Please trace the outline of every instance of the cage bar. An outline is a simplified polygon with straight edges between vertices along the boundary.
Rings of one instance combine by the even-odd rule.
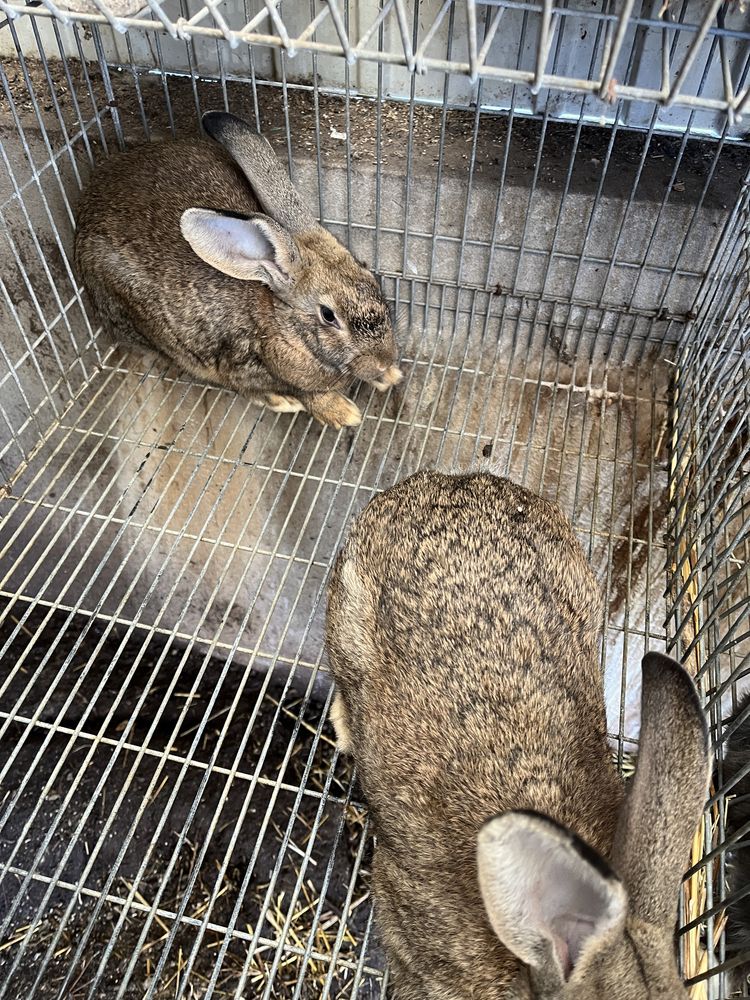
[[[741,120],[748,103],[750,25],[741,4],[554,3],[550,0],[282,3],[272,0],[152,0],[136,11],[97,0],[82,10],[0,1],[2,252],[0,390],[0,997],[383,998],[388,976],[370,896],[371,828],[355,775],[334,745],[322,628],[327,574],[351,520],[374,494],[421,467],[489,467],[556,501],[569,516],[606,597],[600,653],[612,757],[627,777],[638,754],[638,662],[648,648],[672,649],[695,675],[711,727],[717,772],[680,892],[680,955],[692,1000],[749,995],[736,973],[750,955],[732,950],[735,904],[747,894],[733,874],[747,830],[732,819],[748,768],[730,775],[725,750],[744,723],[750,661],[750,482],[748,297],[750,150]],[[92,308],[71,262],[74,224],[80,191],[98,161],[124,147],[199,135],[199,114],[211,107],[235,111],[266,135],[320,222],[379,274],[395,315],[405,379],[388,397],[356,387],[362,426],[337,432],[296,415],[273,414],[113,340]]]

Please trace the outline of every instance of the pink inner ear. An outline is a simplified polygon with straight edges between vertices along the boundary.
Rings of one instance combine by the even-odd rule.
[[[568,945],[564,938],[555,935],[553,943],[558,961],[563,973],[564,978],[567,982],[572,972],[572,963]]]
[[[586,943],[595,932],[595,924],[588,918],[576,913],[565,913],[556,917],[550,922],[555,952],[566,981],[570,978],[574,968],[578,962],[582,951]]]

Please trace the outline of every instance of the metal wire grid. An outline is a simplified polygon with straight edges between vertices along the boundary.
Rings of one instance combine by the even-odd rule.
[[[336,753],[329,747],[323,760],[329,765],[322,794],[309,787],[309,769],[297,784],[286,782],[283,768],[275,780],[264,776],[262,758],[254,768],[246,759],[246,743],[241,742],[229,766],[216,761],[253,674],[244,666],[239,679],[235,673],[229,692],[224,689],[242,637],[254,639],[253,652],[273,668],[275,678],[269,672],[249,714],[246,741],[264,698],[268,698],[274,679],[283,678],[284,688],[263,745],[270,747],[293,675],[308,665],[313,669],[300,706],[295,708],[295,732],[287,749],[290,756],[301,725],[313,725],[315,733],[311,755],[321,752],[326,703],[323,712],[310,701],[313,677],[320,666],[319,613],[324,573],[315,574],[316,565],[325,568],[349,516],[378,488],[430,459],[439,464],[463,464],[491,444],[496,465],[537,487],[543,480],[550,495],[557,495],[570,511],[594,559],[598,549],[611,566],[613,549],[622,542],[631,547],[647,545],[650,539],[638,529],[638,519],[629,501],[646,476],[650,494],[659,480],[654,457],[643,470],[642,453],[630,422],[642,408],[649,435],[657,435],[664,406],[664,365],[660,378],[643,366],[630,369],[631,358],[614,357],[611,371],[605,361],[606,378],[618,380],[623,370],[630,373],[616,388],[602,397],[601,384],[591,385],[591,373],[597,366],[597,347],[589,357],[584,338],[570,379],[559,375],[549,383],[529,371],[529,339],[544,333],[527,321],[511,320],[504,338],[491,323],[482,332],[480,345],[472,344],[471,324],[462,324],[444,315],[439,323],[443,334],[431,337],[431,355],[418,361],[407,354],[409,370],[407,390],[395,413],[389,416],[369,396],[361,400],[365,408],[364,428],[350,444],[346,434],[321,431],[306,422],[250,413],[234,399],[229,407],[225,394],[174,381],[165,395],[164,416],[171,422],[173,414],[185,428],[182,438],[159,450],[159,441],[131,432],[116,437],[104,430],[114,414],[131,413],[134,391],[140,383],[153,392],[165,384],[149,370],[138,376],[131,371],[137,359],[129,360],[125,377],[119,364],[105,363],[100,376],[92,382],[90,393],[111,393],[113,402],[90,429],[85,426],[85,411],[91,407],[83,398],[79,404],[82,413],[72,413],[70,423],[61,424],[57,437],[75,439],[74,448],[54,479],[63,485],[54,503],[45,502],[49,488],[39,488],[49,470],[50,457],[62,452],[61,442],[51,439],[48,450],[15,487],[6,507],[6,545],[3,552],[3,596],[9,599],[16,623],[2,652],[6,652],[10,642],[20,640],[22,651],[4,685],[3,733],[17,733],[13,752],[6,759],[1,780],[7,782],[24,747],[31,741],[36,755],[6,802],[1,822],[6,829],[23,799],[24,788],[33,774],[48,776],[43,791],[24,823],[23,834],[1,865],[4,880],[12,873],[22,881],[5,913],[1,934],[16,939],[14,917],[23,907],[26,889],[36,881],[49,887],[31,916],[25,912],[22,924],[36,925],[42,918],[56,887],[71,890],[69,904],[37,968],[37,985],[44,982],[45,972],[74,909],[80,890],[121,912],[121,923],[137,914],[145,925],[138,941],[145,941],[150,920],[158,918],[169,927],[169,936],[159,956],[164,964],[184,922],[190,894],[186,892],[181,913],[163,908],[158,890],[148,906],[139,899],[139,888],[148,877],[150,866],[167,864],[167,875],[158,878],[166,888],[170,866],[176,864],[191,831],[192,814],[186,822],[171,857],[158,857],[159,831],[155,832],[128,894],[113,892],[119,868],[114,865],[103,885],[91,879],[97,855],[113,830],[121,844],[118,862],[127,858],[128,845],[166,769],[173,763],[181,768],[170,791],[170,801],[159,810],[166,823],[188,769],[199,768],[203,781],[193,800],[191,811],[216,800],[218,816],[208,824],[209,835],[201,841],[193,870],[200,871],[201,855],[212,848],[211,832],[220,824],[221,806],[233,782],[247,786],[240,817],[234,822],[233,850],[239,838],[254,834],[258,851],[272,818],[282,791],[296,797],[290,824],[304,796],[318,799],[320,823],[325,809],[351,803],[351,785],[337,795],[329,794],[336,767]],[[220,581],[224,594],[235,586],[231,564],[236,553],[242,560],[241,578],[255,589],[257,600],[229,598],[227,614],[236,600],[243,619],[235,629],[236,641],[223,661],[222,675],[211,679],[209,694],[199,675],[188,693],[186,703],[194,701],[196,692],[205,703],[189,752],[177,756],[168,749],[177,737],[185,712],[173,720],[174,704],[166,693],[143,741],[134,740],[131,730],[138,723],[139,711],[137,705],[117,736],[110,726],[117,704],[129,690],[130,673],[116,683],[117,657],[103,669],[95,654],[89,657],[54,719],[40,723],[45,707],[69,673],[77,646],[83,641],[97,614],[106,622],[103,635],[117,622],[128,627],[128,635],[137,635],[144,652],[154,634],[148,614],[158,610],[142,599],[135,615],[103,613],[108,592],[117,585],[118,573],[129,577],[127,562],[118,561],[119,569],[107,558],[99,559],[95,569],[87,562],[87,550],[93,547],[97,534],[103,534],[110,552],[114,535],[121,534],[132,552],[135,538],[172,534],[171,542],[162,567],[172,573],[184,572],[201,538],[205,538],[210,516],[232,491],[233,483],[237,488],[232,507],[243,511],[241,532],[232,525],[232,510],[221,507],[222,538],[227,550],[212,542],[213,549],[222,562]],[[179,475],[188,485],[198,477],[205,480],[188,516],[178,509],[162,510],[169,493],[152,468],[144,482],[136,473],[121,496],[113,497],[105,457],[115,445],[131,473],[143,466],[143,452],[158,451],[157,466],[170,467],[169,476]],[[33,609],[42,607],[50,619],[53,612],[69,610],[67,615],[79,636],[55,678],[44,677],[44,659],[53,655],[66,630],[58,631],[33,677],[23,675],[24,665],[44,631],[35,624],[23,635]],[[131,773],[150,757],[158,762],[141,803],[129,801],[125,784],[116,803],[108,807],[106,822],[95,823],[91,819],[116,759],[121,753],[133,761]],[[258,945],[275,948],[280,962],[295,946],[281,934],[279,939],[264,933],[264,908],[244,917],[254,926],[254,933],[242,932],[229,921],[225,926],[212,923],[210,904],[199,927],[222,935],[222,948],[238,937],[248,944],[245,964],[249,967]],[[45,576],[52,578],[59,568],[75,587],[75,565],[85,574],[86,588],[72,599],[69,588],[63,588],[57,600],[51,600],[33,578],[29,581],[39,597],[20,598],[13,573],[29,564],[38,565]],[[283,613],[284,629],[274,632],[272,608],[266,612],[259,630],[251,625],[253,611],[279,564],[281,574],[293,582],[293,598]],[[196,455],[188,412],[203,401],[223,412],[211,440],[216,457],[212,462],[205,449]],[[196,628],[176,664],[168,662],[172,691],[179,690],[181,670],[191,645],[205,649],[204,665],[221,647],[221,634],[203,635]],[[71,503],[69,494],[77,494],[78,477],[69,472],[92,460],[106,471],[91,482],[96,501],[90,508],[87,494]],[[86,697],[88,708],[81,712],[74,725],[64,723],[65,711],[77,689],[91,675],[96,678],[96,692]],[[274,794],[258,833],[246,814],[259,786],[271,787]],[[366,939],[343,967],[353,971],[352,994],[357,996],[361,981],[376,974],[365,966]],[[275,524],[272,515],[283,505],[284,485],[296,477],[300,481],[293,491],[302,509],[299,522],[289,514]],[[229,705],[210,753],[198,750],[208,722],[225,697]],[[68,960],[66,977],[56,995],[65,996],[65,989],[78,977],[87,939],[93,928],[89,922],[75,955]],[[8,995],[33,939],[29,936],[18,943],[0,996]],[[77,789],[92,768],[101,781],[80,817],[75,811]],[[297,860],[290,837],[280,853],[264,905],[268,909],[277,878]],[[33,509],[46,512],[21,551],[13,545],[21,524]],[[98,996],[111,953],[94,956],[100,965],[86,980],[86,996]],[[62,801],[45,820],[42,844],[32,836],[50,792],[57,792]],[[88,860],[74,878],[70,877],[71,858],[79,838],[89,838]],[[140,953],[136,948],[127,970],[117,969],[119,989],[111,995],[125,996]],[[663,569],[659,545],[648,545],[647,572],[658,579]],[[171,730],[162,747],[153,745],[160,718],[166,714]],[[75,521],[77,530],[67,534],[63,552],[54,548],[62,522]],[[253,510],[259,505],[266,511],[265,528],[258,535],[251,529]],[[101,700],[111,704],[98,729],[87,722]],[[649,639],[640,633],[654,626],[649,620],[630,630],[630,641],[644,646]],[[561,363],[544,343],[541,364],[560,373]],[[189,995],[190,964],[184,970],[175,995]],[[249,861],[237,901],[239,910],[254,869]],[[64,783],[60,779],[76,751],[85,754]],[[305,552],[305,527],[317,522],[312,551]],[[292,898],[300,893],[310,869],[302,865]],[[328,977],[334,977],[338,959],[334,956],[314,956],[317,961],[329,960]],[[315,826],[302,858],[315,859]],[[161,996],[158,966],[147,996]],[[470,366],[479,347],[493,364]],[[565,412],[564,422],[553,430],[552,413],[558,407]],[[529,427],[522,433],[522,415],[533,398]],[[598,483],[591,511],[586,493],[592,479]],[[240,540],[262,557],[254,566]],[[183,599],[181,617],[189,615],[192,592]],[[72,809],[77,824],[72,834],[64,818]],[[121,832],[135,804],[136,814],[125,837]],[[293,442],[294,459],[290,464],[284,452],[286,442]],[[312,953],[314,930],[312,926],[303,951]],[[249,513],[243,501],[248,493],[257,496]],[[308,508],[303,485],[310,485],[313,499]],[[217,876],[211,897],[220,892],[224,882]],[[211,785],[222,782],[222,794],[211,794]],[[443,386],[439,394],[429,390],[434,379]],[[291,924],[294,906],[291,901],[284,917]],[[240,996],[245,985],[240,977],[233,995]],[[136,512],[146,507],[149,513],[140,524]],[[69,737],[61,753],[55,740]],[[262,995],[271,996],[272,974]],[[549,441],[562,433],[559,450]],[[148,683],[140,694],[141,702],[149,695]],[[108,763],[97,767],[96,758],[103,755]],[[258,580],[257,567],[263,563],[266,570]],[[172,648],[172,637],[165,638],[165,651]],[[578,465],[575,477],[570,476],[570,463]],[[612,518],[619,522],[616,531],[609,530]],[[282,590],[277,586],[273,596],[277,603]],[[21,694],[15,697],[14,684],[17,678]],[[193,946],[193,957],[199,948],[199,934]],[[316,889],[325,897],[325,881]],[[82,462],[81,449],[92,452]],[[218,484],[218,493],[211,493],[211,482]],[[317,901],[318,918],[325,904]],[[174,394],[180,398],[179,408],[174,406]],[[423,413],[411,416],[410,406]],[[501,359],[511,349],[508,364]],[[663,638],[658,630],[648,638]],[[344,830],[345,820],[342,813],[339,829]],[[319,866],[328,861],[326,857],[317,859]],[[221,433],[228,424],[233,432]],[[624,519],[617,513],[629,509]],[[201,560],[202,573],[209,564]],[[487,394],[494,387],[496,399]],[[419,329],[417,343],[425,334]],[[263,460],[269,450],[274,457]],[[217,959],[216,979],[221,970]],[[127,509],[133,513],[116,516]],[[49,574],[50,561],[56,569]],[[241,458],[236,458],[239,441]],[[148,582],[154,578],[152,566]]]
[[[96,149],[125,135],[117,109],[106,108],[88,69],[62,64],[72,98],[66,109],[58,101],[42,43],[38,51],[54,111],[51,132],[23,53],[18,63],[40,137],[23,142],[23,171],[5,155],[11,190],[3,205],[23,295],[3,293],[23,350],[8,362],[0,408],[10,433],[2,455],[13,476],[3,505],[2,650],[13,666],[3,686],[4,785],[12,784],[0,820],[9,842],[0,871],[5,894],[0,955],[8,970],[0,995],[107,996],[227,995],[280,993],[288,961],[295,962],[289,995],[377,995],[382,975],[366,894],[366,822],[324,727],[328,696],[320,698],[320,603],[325,573],[349,517],[378,489],[424,463],[463,466],[480,457],[559,500],[572,518],[611,596],[606,651],[614,644],[622,661],[619,753],[626,749],[625,693],[629,658],[663,637],[661,514],[667,487],[664,461],[667,367],[659,361],[680,332],[675,320],[654,321],[681,273],[668,267],[658,310],[606,310],[608,281],[594,302],[519,297],[519,272],[503,295],[467,281],[468,217],[482,104],[476,107],[455,278],[438,280],[439,230],[412,231],[407,170],[402,265],[413,237],[433,238],[423,281],[392,280],[387,287],[397,306],[410,305],[406,389],[389,407],[363,393],[364,425],[354,438],[250,409],[226,394],[195,386],[99,342],[64,259],[71,218],[69,197]],[[352,237],[368,230],[352,211],[352,169],[348,158],[346,217],[327,220]],[[654,129],[648,133],[615,246],[623,239]],[[558,214],[541,286],[543,294],[565,231]],[[1,77],[19,136],[27,132],[4,67]],[[53,241],[42,243],[29,207],[38,197]],[[376,268],[385,256],[382,216],[377,215],[372,246]],[[547,138],[546,113],[538,139],[530,208]],[[590,212],[595,218],[617,133],[616,126]],[[583,116],[583,102],[560,203],[573,175]],[[700,219],[700,202],[688,219],[677,262]],[[718,144],[705,176],[704,195],[715,175],[724,146]],[[686,147],[686,137],[657,215],[664,212]],[[535,249],[526,224],[516,247],[520,259]],[[413,159],[414,92],[409,108],[407,164]],[[507,139],[497,200],[501,208],[511,141]],[[437,175],[443,171],[446,114],[442,113]],[[116,96],[111,76],[102,63],[105,98]],[[170,91],[178,82],[166,76],[163,93],[172,120]],[[646,246],[662,253],[655,224]],[[320,181],[320,133],[315,120],[317,173]],[[27,229],[33,248],[29,258],[20,237]],[[198,79],[190,78],[195,104],[201,103]],[[298,935],[300,909],[313,914]],[[156,589],[163,577],[171,581],[166,597]],[[377,110],[378,151],[384,126]]]
[[[617,118],[603,154],[580,245],[570,250],[570,226],[562,208],[570,196],[587,104],[582,98],[569,155],[560,168],[565,177],[558,200],[547,208],[539,203],[543,159],[548,151],[549,111],[542,118],[528,197],[515,216],[524,221],[511,240],[503,240],[496,225],[487,237],[477,238],[471,233],[472,194],[478,185],[477,144],[483,113],[481,82],[468,140],[468,182],[460,196],[464,213],[451,231],[441,231],[440,218],[447,212],[439,187],[443,180],[450,78],[445,76],[445,103],[439,121],[434,210],[431,219],[416,226],[410,212],[416,188],[409,169],[405,174],[404,207],[391,219],[385,218],[382,163],[384,154],[382,88],[377,94],[374,211],[354,214],[351,192],[352,162],[347,148],[347,198],[339,215],[326,210],[325,172],[321,170],[321,136],[317,110],[327,88],[288,85],[284,73],[279,87],[257,78],[251,62],[249,67],[253,109],[258,127],[269,126],[268,116],[275,112],[283,121],[290,168],[294,173],[289,104],[295,92],[309,93],[316,115],[313,149],[321,218],[333,230],[370,255],[375,269],[395,277],[415,270],[408,251],[419,245],[418,274],[427,284],[438,283],[562,301],[562,325],[569,302],[579,304],[588,323],[601,321],[608,306],[663,320],[684,315],[703,274],[692,261],[697,245],[705,252],[706,234],[701,209],[717,178],[717,168],[725,153],[726,133],[713,149],[687,218],[676,220],[668,216],[685,176],[684,158],[691,132],[684,133],[656,212],[651,213],[640,253],[625,245],[633,228],[636,197],[654,151],[658,119],[655,111],[643,141],[629,189],[623,193],[620,222],[612,227],[612,208],[604,195],[606,181],[616,172],[618,141],[627,134]],[[147,138],[165,119],[152,102],[148,112],[141,92],[149,69],[131,64],[113,77],[105,61],[99,64],[103,79],[93,81],[83,61],[78,72],[66,61],[63,35],[69,34],[79,52],[83,52],[79,26],[54,30],[61,63],[50,63],[36,24],[32,22],[42,78],[28,62],[12,25],[8,26],[18,57],[24,98],[31,101],[32,113],[21,122],[7,70],[1,69],[0,78],[19,134],[24,137],[26,160],[21,170],[4,158],[12,189],[1,205],[10,230],[32,243],[33,267],[26,267],[22,245],[11,245],[25,293],[35,306],[37,325],[47,331],[62,322],[71,341],[76,324],[68,315],[80,308],[79,294],[69,270],[60,230],[69,229],[72,214],[67,191],[80,185],[80,175],[92,164],[96,145],[108,149],[124,142],[123,117],[132,107]],[[170,76],[157,59],[168,126],[173,132],[188,89],[196,112],[217,104],[215,91],[206,92],[196,72],[187,80]],[[43,202],[44,213],[68,280],[61,297],[58,279],[49,273],[49,248],[42,248],[26,204],[36,197]],[[506,174],[513,157],[513,129],[519,130],[513,97],[504,140],[495,203],[485,215],[497,218],[510,187]],[[414,114],[420,103],[414,89],[407,118],[406,165],[410,168],[419,160],[414,140]],[[527,221],[544,209],[556,220],[549,239],[539,245]],[[24,135],[30,128],[44,136],[43,149],[31,149]],[[258,95],[266,91],[283,99],[261,113]],[[660,323],[652,335],[673,339],[678,327]],[[227,106],[233,82],[223,73],[217,79]],[[597,230],[604,228],[614,241],[603,249],[597,246]],[[53,198],[63,197],[65,210],[57,215],[49,205],[50,186]],[[665,263],[664,228],[670,228],[672,260]],[[383,248],[393,239],[401,248],[387,260]],[[62,66],[67,105],[62,107],[58,89]],[[451,250],[452,268],[446,275],[440,268]],[[12,288],[3,294],[9,310],[14,311]],[[96,27],[92,30],[98,52],[105,47]],[[556,278],[565,267],[569,276],[561,288]],[[345,98],[345,122],[351,122],[349,94]],[[39,108],[50,100],[51,121]],[[24,318],[12,317],[23,337]],[[48,127],[61,143],[54,151]],[[26,350],[22,361],[33,363],[33,351]],[[45,309],[50,295],[61,299]],[[657,288],[647,283],[652,277],[661,281]],[[60,339],[48,338],[53,350]],[[66,169],[76,176],[61,177]],[[55,392],[42,392],[43,400]]]
[[[133,28],[150,32],[166,32],[174,39],[201,37],[225,41],[232,48],[249,44],[272,46],[293,58],[298,52],[344,57],[348,65],[370,62],[404,67],[411,73],[443,72],[528,86],[533,96],[543,89],[596,95],[602,100],[628,99],[726,112],[732,122],[741,118],[750,99],[750,92],[737,78],[738,62],[744,62],[750,33],[741,6],[716,0],[706,4],[682,5],[681,16],[674,20],[670,4],[641,6],[637,14],[635,0],[625,0],[618,11],[607,1],[594,9],[542,0],[541,4],[512,0],[458,4],[451,0],[430,4],[421,23],[416,6],[401,0],[358,4],[354,18],[348,3],[330,0],[306,16],[300,5],[284,7],[280,0],[241,6],[209,0],[192,11],[155,0],[148,0],[138,17],[139,3],[130,4],[122,17],[122,7],[99,0],[70,4],[83,9],[75,12],[50,0],[35,4],[0,2],[0,7],[10,19],[23,15],[54,18],[66,25],[74,21],[108,26],[121,33]],[[586,31],[579,33],[582,22],[598,37],[587,76],[561,75],[548,65],[557,38],[575,32],[576,45],[586,41]],[[518,32],[521,22],[530,22],[533,42],[523,69],[508,62],[493,66],[498,40]],[[629,52],[649,32],[654,39],[641,76],[624,80],[615,76]],[[459,56],[438,54],[446,38],[444,24],[457,10],[467,41]],[[700,74],[695,71],[710,51],[720,86],[716,97],[700,93],[695,87]]]
[[[737,688],[746,689],[750,655],[750,542],[748,534],[750,451],[747,416],[750,403],[748,266],[750,249],[748,221],[749,190],[746,184],[733,212],[698,301],[698,315],[676,358],[674,398],[671,409],[672,436],[670,490],[670,641],[694,667],[705,694],[716,748],[718,781],[706,816],[705,857],[694,869],[705,873],[709,967],[721,972],[748,961],[747,953],[725,960],[723,943],[713,931],[726,903],[742,895],[741,890],[724,899],[726,851],[748,834],[745,828],[726,838],[724,820],[738,781],[747,776],[747,770],[724,783],[721,764],[724,748],[736,726],[723,730],[722,721],[737,705]]]

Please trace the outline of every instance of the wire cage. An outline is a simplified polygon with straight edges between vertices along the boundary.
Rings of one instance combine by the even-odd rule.
[[[742,120],[750,102],[750,20],[740,0],[465,1],[286,0],[0,2],[2,275],[0,369],[0,998],[386,997],[387,976],[369,895],[370,834],[355,777],[334,746],[321,628],[326,575],[349,520],[374,493],[420,467],[465,468],[484,462],[558,502],[571,519],[601,581],[606,600],[601,653],[612,752],[626,775],[638,748],[639,662],[647,648],[672,649],[696,676],[712,726],[717,772],[679,900],[679,957],[694,1000],[749,994],[739,974],[750,955],[731,948],[731,929],[746,887],[729,877],[749,830],[731,820],[750,767],[724,775],[723,753],[750,713],[742,699],[750,654],[750,380],[748,235],[750,151]],[[71,263],[78,192],[99,159],[135,143],[198,133],[201,111],[224,107],[249,119],[268,137],[321,222],[378,273],[398,319],[405,383],[384,398],[361,386],[355,396],[364,418],[357,430],[322,428],[303,415],[274,414],[114,342],[88,303]]]

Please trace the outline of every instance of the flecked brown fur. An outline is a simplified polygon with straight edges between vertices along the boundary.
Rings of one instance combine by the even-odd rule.
[[[228,276],[198,257],[181,233],[181,216],[190,208],[204,208],[246,217],[260,212],[259,200],[236,160],[217,143],[199,140],[149,144],[108,158],[94,173],[81,199],[74,250],[76,267],[102,318],[118,340],[157,351],[196,377],[231,389],[281,410],[294,409],[289,400],[297,400],[320,421],[338,426],[360,422],[358,407],[339,392],[358,377],[383,390],[400,380],[395,341],[387,305],[377,282],[333,236],[300,211],[298,197],[267,143],[232,116],[214,115],[233,122],[235,143],[251,166],[254,152],[262,159],[266,200],[278,198],[280,216],[289,224],[296,208],[299,225],[289,234],[291,287],[281,294],[261,283]],[[343,329],[324,326],[317,313],[321,301],[333,306]],[[264,205],[271,218],[274,208]]]
[[[602,934],[583,952],[565,982],[558,967],[536,970],[523,964],[497,938],[483,904],[477,873],[477,837],[489,819],[513,809],[542,814],[583,840],[583,860],[611,857],[625,792],[606,748],[604,699],[596,646],[602,608],[598,586],[568,523],[556,507],[516,485],[488,474],[448,475],[422,471],[372,500],[354,525],[336,563],[328,592],[327,643],[337,690],[334,721],[345,751],[352,753],[377,834],[372,880],[379,926],[389,959],[395,1000],[503,1000],[532,997],[553,1000],[661,1000],[685,996],[676,969],[672,943],[679,877],[706,788],[706,732],[691,683],[678,665],[644,668],[644,695],[662,715],[657,728],[679,722],[686,749],[643,735],[647,751],[678,772],[669,777],[686,804],[673,825],[663,816],[670,803],[656,779],[657,802],[637,803],[622,835],[634,851],[648,850],[650,830],[634,831],[636,825],[661,823],[667,833],[663,856],[646,858],[647,879],[663,864],[670,870],[665,890],[668,919],[648,924],[631,904],[627,921]],[[636,901],[641,886],[629,883],[627,870],[614,872],[601,859],[602,879],[625,897],[617,875]],[[663,717],[675,706],[684,706],[683,718]],[[649,798],[636,777],[636,794]]]

